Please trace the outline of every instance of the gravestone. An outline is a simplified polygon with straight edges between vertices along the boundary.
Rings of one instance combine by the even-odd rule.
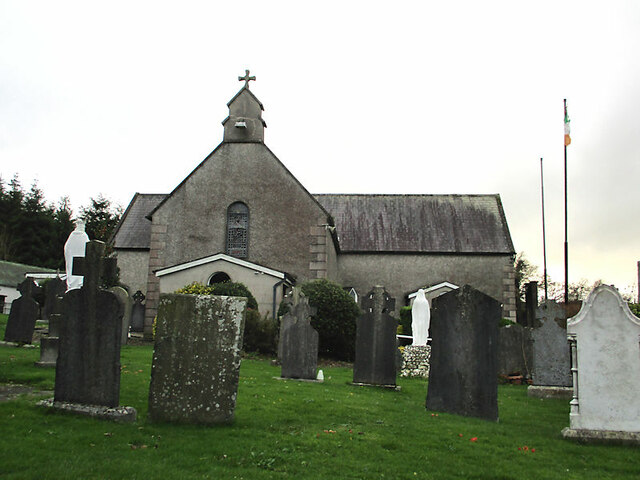
[[[498,421],[497,388],[497,371],[498,327],[502,312],[501,303],[468,285],[444,294],[433,300],[432,309],[431,334],[432,340],[430,376],[426,401],[426,409],[467,416],[478,417],[494,421]]]
[[[527,282],[525,289],[525,326],[530,328],[534,326],[538,304],[538,281]]]
[[[156,324],[156,332],[149,397],[149,419],[153,421],[204,424],[231,423],[234,418],[239,375],[244,324],[247,299],[242,297],[231,297],[176,294],[161,294]]]
[[[63,296],[54,297],[53,305],[49,315],[47,335],[40,337],[40,357],[39,361],[35,362],[35,366],[46,368],[55,368],[59,350],[59,338],[60,324],[62,320],[62,306]],[[66,289],[66,283],[61,281],[64,289]]]
[[[396,352],[397,348],[396,341],[397,322],[390,314],[395,310],[395,299],[391,298],[383,286],[375,286],[362,300],[363,313],[358,319],[357,324],[355,360],[353,370],[353,383],[391,387],[396,387]]]
[[[309,306],[309,301],[307,297],[301,296],[296,304],[291,306],[290,310],[282,318],[280,333],[280,337],[282,341],[281,352],[281,360],[282,364],[281,373],[281,378],[307,379],[312,380],[316,379],[316,375],[318,355],[318,344],[319,338],[318,333],[310,324],[311,316],[315,314],[315,308]]]
[[[506,379],[512,382],[521,383],[531,379],[532,350],[531,343],[531,329],[523,327],[522,325],[514,323],[499,327],[498,332],[498,374],[501,378]]]
[[[129,330],[132,313],[132,309],[133,301],[126,290],[124,288],[117,286],[109,288],[109,291],[113,293],[117,296],[119,301],[122,306],[123,310],[122,322],[121,339],[121,345],[126,345],[129,337]]]
[[[12,302],[9,316],[5,332],[4,340],[8,342],[13,342],[29,344],[32,343],[36,321],[38,318],[40,307],[34,296],[41,290],[32,279],[27,278],[16,287],[20,292],[22,296]]]
[[[45,298],[44,302],[44,306],[42,310],[42,320],[49,320],[49,316],[53,313],[59,298],[60,297],[64,296],[66,289],[66,282],[57,277],[55,277],[47,282],[44,286],[45,293],[44,294]]]
[[[115,260],[103,258],[105,244],[98,241],[92,241],[86,244],[86,254],[84,258],[76,257],[73,266],[74,276],[84,276],[82,288],[69,290],[63,299],[63,316],[60,328],[60,342],[56,373],[54,403],[66,403],[112,407],[117,407],[119,402],[120,378],[120,360],[122,309],[117,297],[112,293],[99,288],[103,275],[115,268]]]
[[[139,290],[134,293],[134,295],[132,296],[134,303],[132,307],[130,326],[131,324],[131,331],[136,332],[144,332],[145,305],[141,303],[146,299],[145,295]]]
[[[570,359],[570,350],[567,335],[565,309],[557,303],[550,301],[541,305],[536,311],[535,327],[532,331],[532,373],[533,385],[541,386],[572,387],[572,381]]]
[[[563,431],[563,437],[585,440],[640,443],[640,346],[640,319],[633,315],[615,287],[602,284],[591,292],[577,315],[568,320],[567,331],[571,349],[573,381],[573,398],[570,403],[570,426]]]

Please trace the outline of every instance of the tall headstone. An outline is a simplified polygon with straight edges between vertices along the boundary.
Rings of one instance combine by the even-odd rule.
[[[149,397],[149,419],[153,421],[205,424],[230,423],[234,420],[245,315],[247,299],[240,297],[229,297],[175,294],[161,294],[156,325],[156,334]]]
[[[572,381],[569,344],[567,340],[567,333],[565,309],[557,303],[550,301],[540,305],[536,312],[535,326],[531,334],[533,342],[532,347],[532,373],[533,385],[542,386],[571,387]]]
[[[67,291],[80,288],[83,284],[83,275],[73,275],[73,266],[75,258],[81,258],[85,256],[85,251],[86,245],[89,241],[89,237],[85,232],[85,225],[83,221],[78,221],[74,230],[69,236],[65,244],[64,249],[66,272]]]
[[[133,300],[125,289],[116,285],[108,290],[116,295],[123,309],[121,339],[121,345],[126,345],[129,335],[129,331],[132,313]]]
[[[537,308],[538,308],[538,281],[527,282],[525,289],[525,327],[533,327],[535,322]]]
[[[105,246],[103,242],[93,241],[86,244],[86,257],[74,259],[73,276],[84,275],[83,287],[67,292],[63,300],[63,317],[60,327],[60,342],[56,373],[54,402],[65,402],[74,404],[97,405],[108,407],[117,407],[119,402],[120,378],[120,350],[121,344],[122,308],[116,296],[112,293],[99,288],[100,282],[107,269],[115,269],[115,260],[103,258]]]
[[[142,303],[145,299],[145,295],[139,290],[134,293],[132,297],[134,302],[132,307],[131,318],[131,331],[136,332],[144,332],[145,305]]]
[[[40,308],[38,302],[33,298],[40,289],[31,278],[27,278],[17,287],[22,296],[13,301],[11,305],[11,309],[6,327],[4,341],[11,342],[24,343],[28,344],[32,343],[36,321],[38,318]]]
[[[60,277],[55,277],[44,284],[44,298],[45,296],[44,305],[42,312],[42,320],[49,320],[49,317],[53,312],[60,297],[64,296],[66,289],[66,282],[60,279]]]
[[[570,427],[562,431],[565,437],[585,439],[640,442],[640,345],[640,319],[633,315],[615,287],[602,284],[591,292],[577,315],[567,321],[567,334],[571,345],[573,384],[573,398],[571,402]]]
[[[296,304],[292,306],[288,313],[284,315],[281,322],[280,337],[282,341],[281,350],[281,360],[282,364],[281,373],[281,378],[288,378],[314,380],[316,376],[318,355],[318,343],[319,339],[318,332],[310,325],[311,317],[315,312],[315,308],[310,307],[307,297],[301,296]]]
[[[505,378],[521,383],[531,378],[531,360],[532,356],[531,341],[531,329],[523,327],[521,324],[509,324],[498,328],[498,375]]]
[[[433,300],[431,331],[432,341],[430,377],[426,401],[426,409],[431,410],[476,417],[497,421],[498,417],[497,390],[498,327],[502,310],[501,303],[468,285],[447,293]]]
[[[427,345],[429,337],[430,319],[430,306],[423,289],[419,289],[413,303],[411,312],[412,314],[412,328],[413,340],[412,345],[417,346],[423,346]]]
[[[355,360],[353,370],[353,383],[391,387],[396,387],[396,340],[397,322],[391,315],[395,308],[395,299],[391,298],[383,286],[375,286],[362,300],[363,313],[358,319],[357,324]]]

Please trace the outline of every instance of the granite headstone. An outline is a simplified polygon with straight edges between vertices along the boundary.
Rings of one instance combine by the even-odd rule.
[[[432,340],[430,375],[425,408],[431,410],[481,418],[498,421],[497,386],[498,327],[502,312],[501,303],[468,285],[444,294],[433,300],[432,309],[431,334]]]
[[[17,286],[21,296],[12,302],[9,316],[6,327],[4,340],[8,342],[13,342],[29,344],[32,343],[35,326],[40,310],[40,306],[34,297],[41,288],[37,286],[32,279],[27,278]]]
[[[56,373],[54,402],[117,407],[119,402],[121,332],[123,311],[116,295],[98,287],[107,270],[114,270],[115,260],[103,258],[105,245],[98,241],[92,241],[86,244],[86,256],[75,258],[73,268],[74,276],[84,276],[82,288],[69,290],[63,300],[63,316],[60,328],[60,342]]]
[[[132,297],[134,302],[132,308],[130,326],[131,324],[131,331],[136,332],[144,332],[145,305],[143,303],[146,297],[140,290],[137,290]]]
[[[318,332],[310,325],[311,317],[315,312],[315,308],[309,306],[308,297],[301,296],[298,301],[283,317],[281,322],[280,337],[282,341],[281,360],[282,364],[281,373],[282,378],[306,379],[311,380],[316,379],[316,375],[318,356]]]
[[[132,312],[133,301],[126,290],[124,288],[117,286],[109,288],[109,291],[115,294],[120,302],[123,308],[122,326],[121,335],[121,345],[126,345],[129,337],[129,330]]]
[[[570,350],[567,335],[565,309],[557,303],[550,301],[541,305],[536,311],[535,326],[531,333],[533,342],[532,347],[532,374],[533,384],[537,386],[548,386],[571,387],[572,383],[570,360]]]
[[[397,347],[396,343],[397,321],[391,315],[395,308],[395,299],[391,298],[383,286],[375,286],[362,300],[363,313],[358,319],[357,323],[355,360],[353,370],[353,383],[391,387],[396,387],[396,357]]]
[[[205,424],[229,423],[234,420],[245,315],[247,299],[242,297],[230,297],[176,294],[161,294],[156,325],[156,334],[149,397],[149,420],[156,422],[167,422]]]
[[[44,298],[45,296],[44,305],[42,311],[42,320],[49,320],[49,316],[53,313],[55,309],[60,297],[64,296],[67,287],[66,282],[60,279],[60,277],[55,277],[44,284]]]

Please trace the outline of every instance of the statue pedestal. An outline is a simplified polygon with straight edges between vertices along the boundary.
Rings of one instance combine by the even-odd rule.
[[[403,356],[402,367],[400,375],[403,377],[416,377],[429,378],[431,347],[430,345],[417,346],[411,345],[404,347]]]

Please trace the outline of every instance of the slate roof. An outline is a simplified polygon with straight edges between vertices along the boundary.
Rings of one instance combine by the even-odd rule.
[[[387,195],[365,194],[315,194],[314,198],[334,219],[341,253],[415,253],[514,254],[515,252],[499,195]],[[114,247],[122,249],[149,249],[151,221],[145,218],[158,207],[169,194],[141,194],[137,193],[124,214],[114,236]]]
[[[154,209],[167,197],[167,194],[144,194],[136,193],[133,198],[115,230],[113,241],[114,248],[127,249],[148,249],[150,245],[151,221],[145,217]]]
[[[25,278],[25,273],[56,273],[56,270],[46,268],[27,265],[5,261],[0,261],[0,285],[13,288],[16,288]]]
[[[319,194],[314,196],[334,218],[341,252],[452,253],[481,254],[511,254],[515,253],[499,195],[368,195],[346,194]]]

